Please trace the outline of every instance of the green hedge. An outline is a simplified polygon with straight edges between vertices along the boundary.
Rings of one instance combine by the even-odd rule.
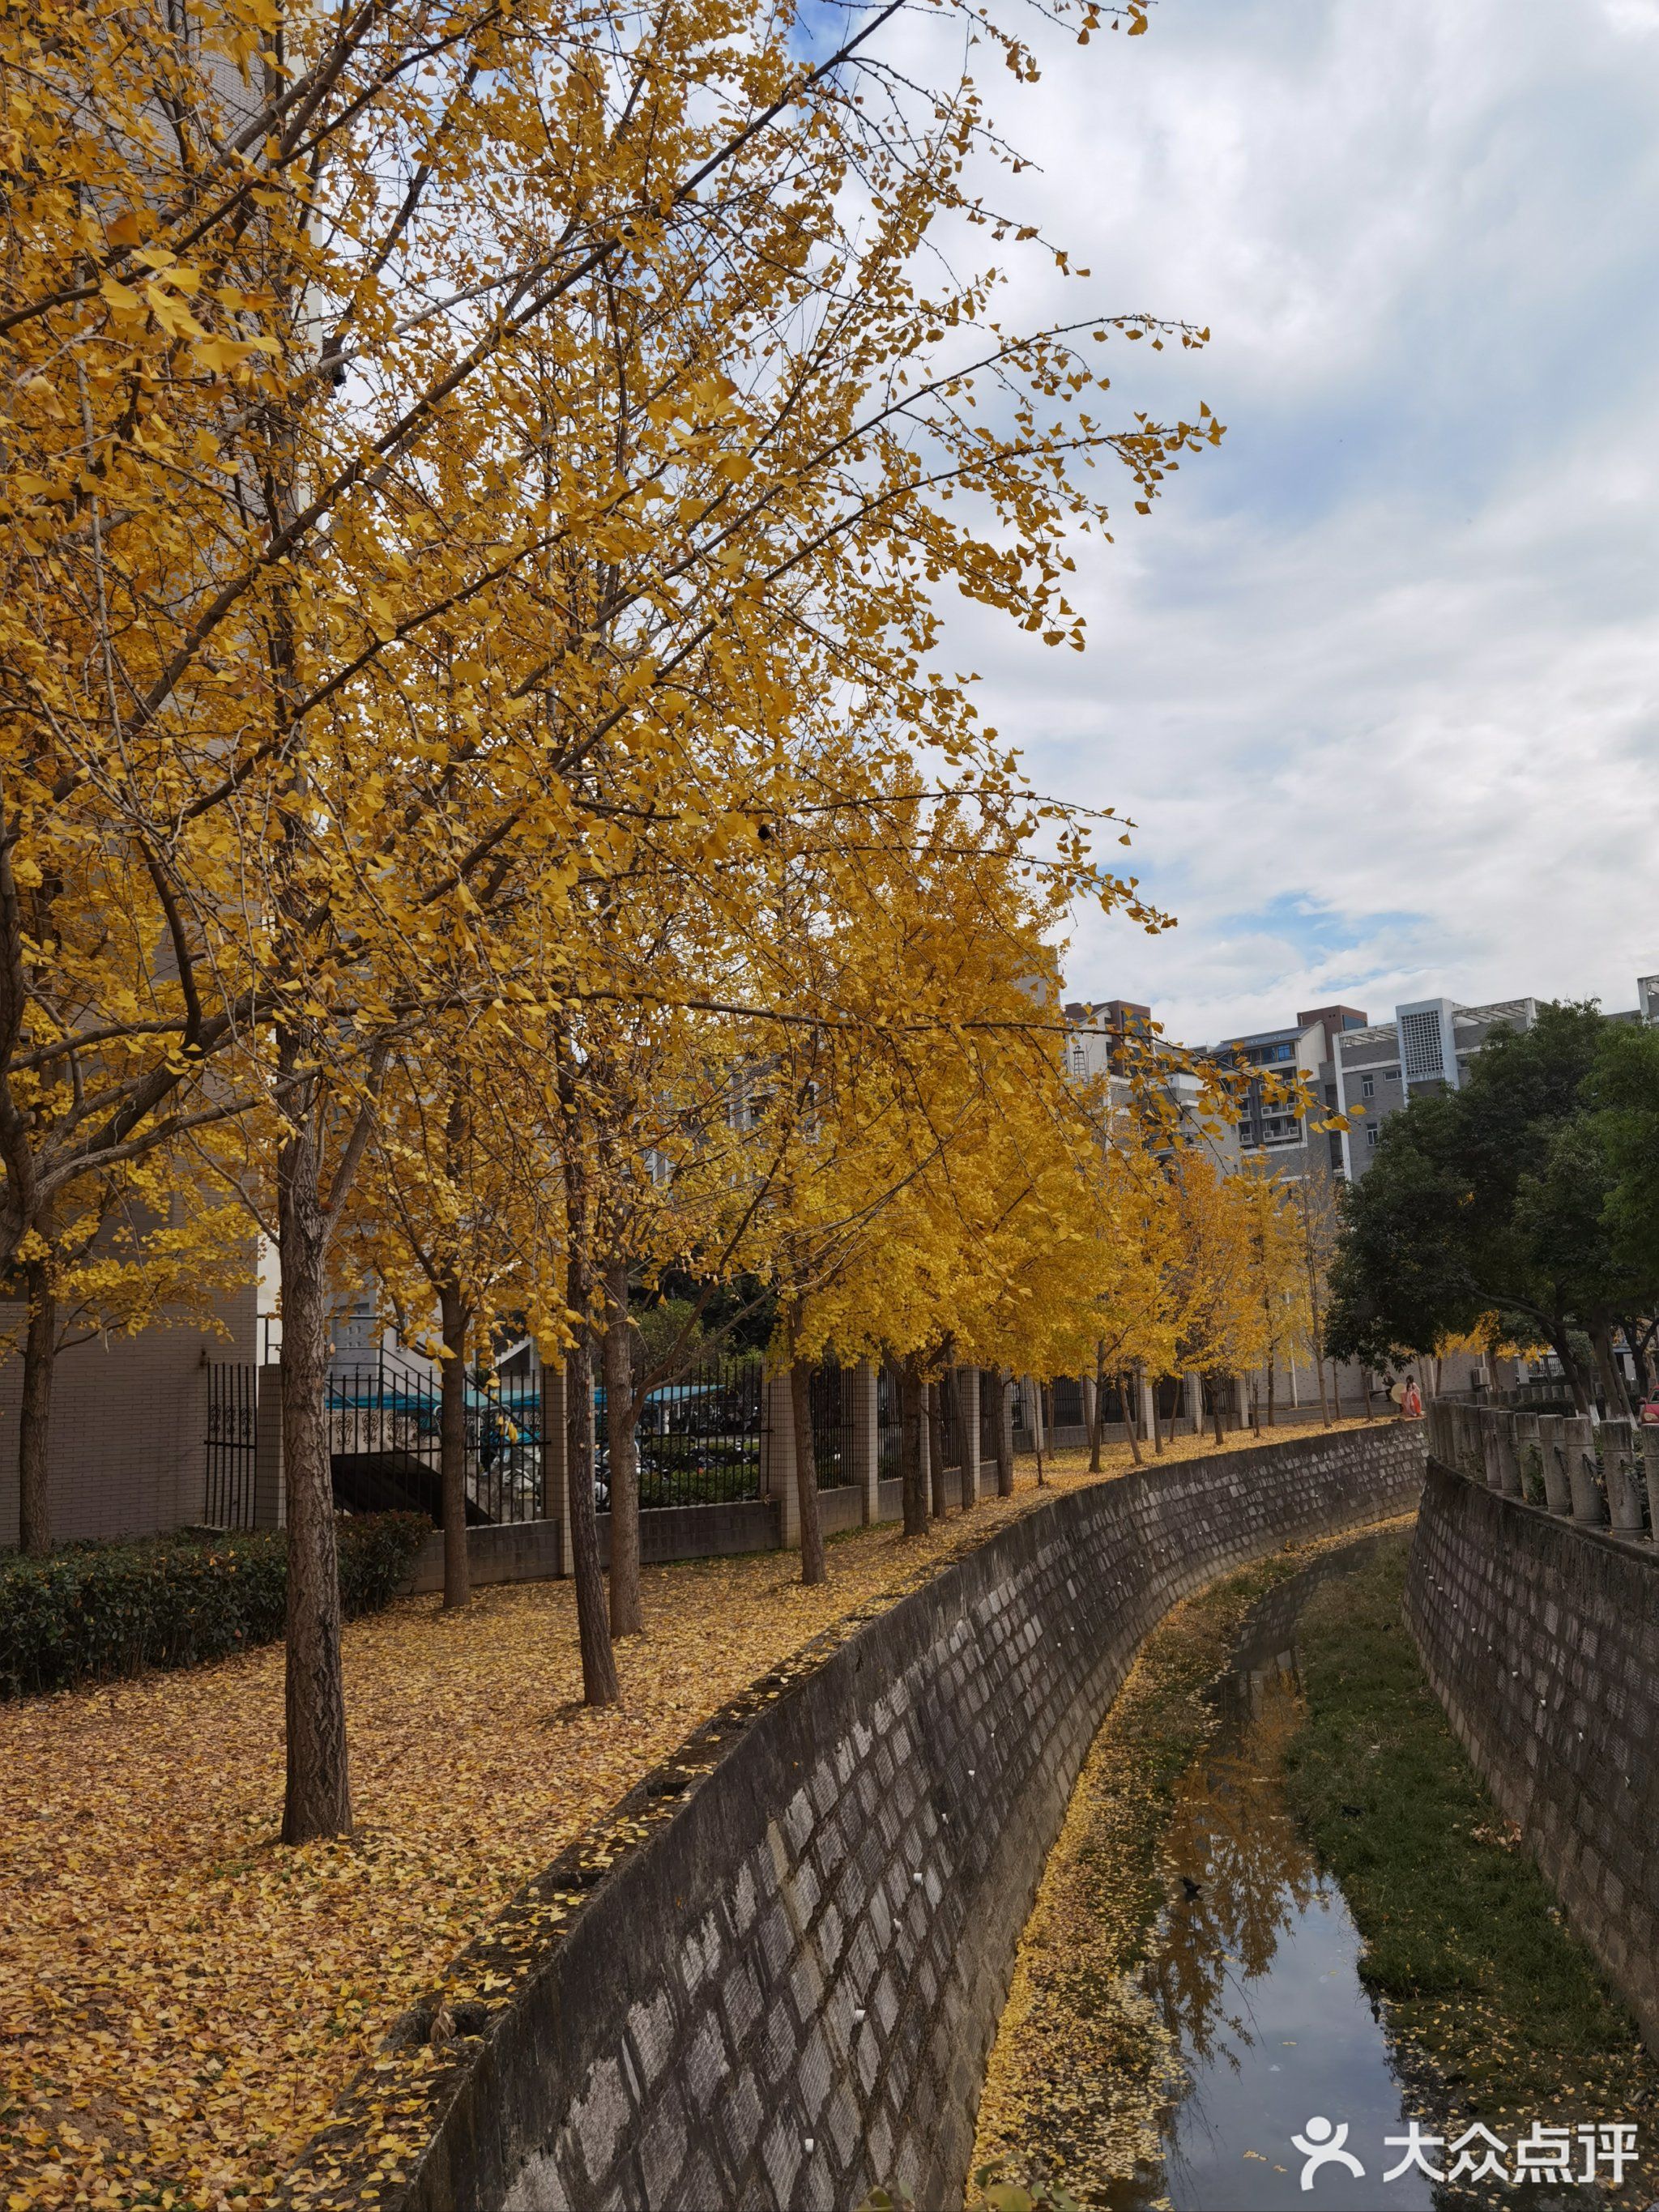
[[[163,1668],[185,1667],[278,1638],[284,1632],[287,1538],[282,1531],[237,1534],[198,1531],[161,1539],[67,1547],[44,1559],[0,1557],[0,1698],[38,1692]],[[341,1516],[337,1522],[342,1602],[347,1618],[385,1607],[402,1583],[431,1523],[421,1514]]]

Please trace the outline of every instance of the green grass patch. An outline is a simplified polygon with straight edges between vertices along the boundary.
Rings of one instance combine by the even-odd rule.
[[[1393,2029],[1480,2116],[1622,2118],[1650,2103],[1659,2087],[1659,2069],[1643,2051],[1633,2019],[1564,1923],[1551,1892],[1516,1832],[1501,1817],[1462,1751],[1423,1671],[1401,1614],[1410,1534],[1388,1537],[1362,1569],[1314,1595],[1297,1633],[1308,1720],[1288,1752],[1290,1801],[1341,1887],[1366,1946],[1361,1972],[1367,1988],[1389,2002]]]

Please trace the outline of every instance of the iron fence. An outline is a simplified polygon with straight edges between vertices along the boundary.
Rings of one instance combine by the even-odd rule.
[[[826,1360],[812,1370],[809,1392],[817,1486],[821,1491],[844,1486],[854,1480],[854,1462],[852,1371]]]
[[[336,1501],[352,1510],[409,1510],[427,1513],[437,1526],[442,1526],[440,1389],[436,1376],[383,1353],[372,1363],[332,1370],[325,1384],[325,1406]],[[488,1386],[468,1378],[464,1403],[465,1517],[469,1524],[521,1522],[546,1517],[546,1474],[539,1375],[532,1373],[501,1378]]]
[[[949,1370],[940,1374],[937,1382],[940,1413],[940,1440],[943,1465],[945,1470],[960,1470],[963,1458],[955,1389]]]
[[[1055,1428],[1084,1426],[1085,1418],[1082,1381],[1075,1377],[1054,1378],[1050,1386],[1050,1420]]]
[[[252,1364],[213,1362],[208,1367],[207,1416],[205,1445],[206,1468],[204,1517],[208,1526],[221,1528],[249,1528],[253,1526],[257,1431],[257,1377]]]
[[[683,1377],[647,1392],[636,1431],[641,1510],[735,1502],[760,1498],[766,1411],[763,1361],[758,1352],[713,1356],[700,1362]],[[605,1437],[605,1400],[602,1389],[595,1395],[602,1510],[608,1507],[608,1450]]]
[[[1012,1397],[1012,1387],[1002,1382],[995,1370],[981,1370],[980,1379],[980,1455],[981,1462],[995,1462],[997,1456],[997,1424],[1006,1417]]]
[[[903,1380],[894,1362],[884,1361],[877,1377],[878,1427],[878,1478],[885,1480],[898,1479],[903,1469]]]

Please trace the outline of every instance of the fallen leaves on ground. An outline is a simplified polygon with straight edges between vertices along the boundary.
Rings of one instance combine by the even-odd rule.
[[[623,1705],[603,1712],[582,1708],[572,1586],[558,1582],[486,1588],[463,1613],[444,1614],[435,1597],[410,1599],[346,1629],[343,1649],[357,1833],[350,1839],[286,1849],[276,1839],[283,1790],[283,1652],[278,1645],[209,1667],[0,1706],[0,1891],[8,1901],[0,1974],[0,2203],[14,2212],[37,2206],[260,2207],[392,2021],[512,1895],[730,1697],[842,1619],[880,1608],[1041,1499],[1027,1461],[1012,1498],[985,1500],[908,1542],[887,1525],[833,1541],[828,1585],[804,1589],[794,1554],[774,1553],[645,1570],[647,1635],[619,1646]],[[1051,1489],[1091,1481],[1081,1452],[1045,1462]],[[1127,1449],[1106,1451],[1106,1476],[1127,1470]],[[1203,1455],[1206,1440],[1180,1438],[1175,1456]]]

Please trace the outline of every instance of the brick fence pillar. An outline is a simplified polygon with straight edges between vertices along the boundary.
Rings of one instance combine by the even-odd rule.
[[[980,1376],[977,1367],[962,1365],[954,1370],[959,1389],[957,1402],[961,1411],[963,1432],[959,1440],[963,1502],[970,1504],[980,1496]]]
[[[256,1528],[275,1529],[286,1525],[286,1500],[283,1446],[283,1370],[278,1362],[263,1364],[258,1370],[255,1431],[253,1524]]]
[[[787,1370],[780,1374],[767,1373],[763,1379],[763,1416],[761,1445],[761,1494],[780,1501],[781,1543],[784,1548],[799,1548],[800,1534],[792,1395]]]
[[[1589,1420],[1579,1417],[1566,1422],[1567,1472],[1572,1518],[1588,1525],[1607,1525],[1607,1504],[1596,1475],[1595,1427]]]
[[[879,1443],[877,1371],[870,1361],[861,1359],[852,1370],[848,1385],[850,1394],[852,1477],[860,1492],[863,1522],[869,1527],[878,1519]]]

